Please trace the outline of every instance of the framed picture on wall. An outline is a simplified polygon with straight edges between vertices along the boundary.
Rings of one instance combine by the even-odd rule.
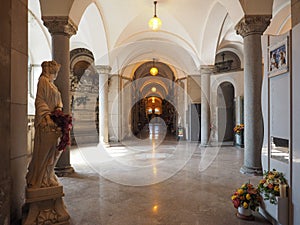
[[[289,67],[288,69],[288,37],[286,37],[283,41],[279,42],[274,45],[269,46],[268,51],[268,72],[269,76],[273,76],[288,72]]]

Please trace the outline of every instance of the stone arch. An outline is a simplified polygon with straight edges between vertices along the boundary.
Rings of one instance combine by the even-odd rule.
[[[166,125],[169,132],[176,131],[177,114],[174,106],[172,100],[174,100],[174,95],[176,87],[174,87],[175,78],[174,74],[172,70],[167,64],[160,62],[147,61],[138,66],[135,70],[133,78],[132,87],[132,98],[137,99],[132,108],[131,109],[131,124],[132,133],[139,137],[141,133],[146,134],[140,129],[147,127],[154,118],[159,117],[164,120]],[[153,65],[158,68],[159,73],[155,76],[152,76],[149,71]],[[153,88],[155,89],[153,92]],[[169,113],[174,112],[176,113]]]
[[[241,70],[241,61],[238,55],[231,51],[222,51],[218,53],[217,53],[215,57],[215,63],[216,73],[219,73],[233,71]]]
[[[94,57],[92,52],[87,49],[82,48],[73,49],[70,53],[70,67],[71,74],[70,79],[71,87],[70,87],[72,115],[74,119],[73,125],[73,129],[71,133],[72,140],[72,144],[98,143],[99,123],[98,117],[99,113],[99,78],[97,73],[94,67]]]
[[[234,134],[233,130],[235,123],[235,115],[234,94],[234,88],[233,84],[227,81],[225,81],[220,84],[217,89],[217,110],[216,114],[217,118],[218,136],[218,141],[234,141]]]

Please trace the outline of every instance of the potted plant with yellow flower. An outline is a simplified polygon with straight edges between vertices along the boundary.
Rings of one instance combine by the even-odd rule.
[[[234,128],[233,130],[235,134],[236,144],[242,146],[240,147],[244,147],[244,124],[237,124]]]
[[[248,183],[244,183],[239,189],[237,189],[231,197],[234,207],[238,209],[237,216],[242,219],[251,220],[255,219],[254,218],[252,214],[252,211],[257,211],[259,206],[260,206],[261,201],[261,197],[259,192],[255,186],[249,182]]]
[[[277,221],[276,223],[284,225],[288,223],[288,217],[289,213],[288,204],[288,186],[287,181],[283,173],[274,169],[270,171],[264,171],[263,175],[263,179],[261,179],[258,185],[258,189],[262,196],[264,200],[261,205],[261,212],[266,218],[271,214],[272,219]]]
[[[269,200],[271,204],[277,204],[277,198],[275,197],[279,197],[280,195],[284,195],[280,197],[285,197],[286,193],[287,182],[285,178],[283,173],[278,171],[275,169],[271,170],[273,171],[264,171],[263,177],[260,181],[258,186],[258,190],[264,195],[264,200]]]

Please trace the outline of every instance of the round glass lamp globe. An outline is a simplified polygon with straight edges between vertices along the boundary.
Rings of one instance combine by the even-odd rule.
[[[160,19],[156,16],[155,16],[150,19],[148,24],[150,29],[153,29],[151,30],[156,31],[160,29],[162,25],[162,23]]]
[[[154,76],[158,74],[158,69],[156,67],[152,67],[150,70],[150,74]]]
[[[152,92],[156,92],[156,88],[154,87],[152,87],[151,90]]]

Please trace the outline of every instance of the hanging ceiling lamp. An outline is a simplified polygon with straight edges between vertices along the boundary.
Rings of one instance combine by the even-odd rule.
[[[152,103],[155,103],[155,97],[152,97]]]
[[[158,73],[158,69],[159,68],[155,67],[155,60],[153,57],[153,64],[150,70],[151,71],[149,71],[152,76],[156,76]]]
[[[156,87],[152,87],[151,90],[152,92],[156,92],[157,88],[156,90]]]
[[[152,29],[154,31],[158,31],[160,28],[162,24],[161,20],[157,17],[156,12],[156,7],[157,1],[154,1],[154,16],[149,20],[148,24],[150,29]]]

